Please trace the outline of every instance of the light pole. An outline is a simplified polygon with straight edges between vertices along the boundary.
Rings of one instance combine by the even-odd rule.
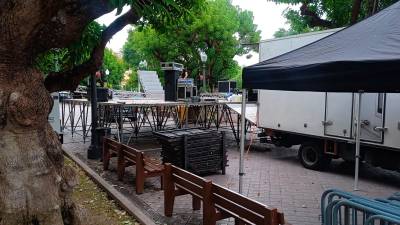
[[[98,126],[97,121],[98,121],[97,108],[97,90],[96,79],[96,75],[95,73],[90,75],[90,85],[91,95],[90,93],[91,101],[91,144],[88,149],[87,154],[88,159],[97,159],[101,158],[102,153],[101,150],[98,145],[99,143],[97,130]],[[107,68],[104,75],[109,76],[110,72]],[[101,75],[100,74],[100,79],[102,79]]]
[[[91,108],[91,144],[89,147],[87,154],[88,159],[99,159],[100,157],[100,152],[96,145],[98,145],[97,140],[96,130],[97,128],[97,93],[96,80],[96,76],[94,72],[90,77],[90,88]]]
[[[203,91],[206,92],[206,64],[208,56],[207,55],[204,51],[200,50],[200,57],[203,64]]]

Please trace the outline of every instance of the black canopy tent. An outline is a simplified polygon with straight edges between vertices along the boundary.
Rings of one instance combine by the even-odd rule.
[[[243,82],[242,117],[245,117],[245,97],[246,89],[259,89],[301,91],[340,92],[358,92],[358,104],[355,121],[360,121],[361,100],[363,92],[400,92],[400,2],[397,2],[379,13],[354,25],[300,48],[276,57],[245,68],[243,70]],[[358,175],[360,151],[360,126],[356,128],[356,152],[355,157],[356,161],[354,189],[358,190]],[[244,135],[242,135],[241,145],[244,142]],[[242,127],[244,123],[242,119]]]
[[[352,92],[362,90],[366,92],[400,92],[400,2],[397,2],[379,13],[354,25],[333,34],[303,47],[279,56],[248,67],[243,69],[243,88],[250,89],[259,89],[305,91]]]

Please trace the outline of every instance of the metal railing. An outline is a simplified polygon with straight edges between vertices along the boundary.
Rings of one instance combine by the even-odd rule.
[[[377,224],[382,225],[391,225],[400,224],[400,193],[395,194],[386,199],[371,199],[335,189],[331,189],[324,192],[321,198],[321,216],[322,225],[373,225]]]

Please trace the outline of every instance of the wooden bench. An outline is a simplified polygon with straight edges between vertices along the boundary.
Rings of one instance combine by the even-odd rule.
[[[108,170],[109,168],[109,163],[111,158],[113,157],[117,157],[121,144],[118,142],[109,138],[105,138],[107,137],[103,138],[103,154],[102,158],[103,162],[103,168],[104,170]]]
[[[203,202],[203,225],[215,225],[217,221],[224,219],[234,217],[236,225],[250,224],[275,225],[285,224],[283,213],[278,212],[276,208],[271,208],[218,185],[214,184],[210,181],[204,179],[179,168],[169,164],[165,164],[164,187],[164,201],[165,215],[169,217],[172,216],[175,197],[178,196],[188,194],[192,195],[193,199],[193,210],[200,210],[200,203]]]
[[[277,208],[271,208],[237,193],[216,184],[212,184],[212,201],[215,208],[213,216],[216,221],[232,217],[235,218],[235,225],[241,225],[247,224],[274,225],[285,224],[284,217],[283,213],[278,212]]]
[[[161,188],[162,186],[162,179],[164,167],[159,161],[153,158],[144,156],[144,153],[129,146],[120,143],[114,140],[105,137],[103,144],[103,166],[104,170],[108,170],[110,158],[114,156],[118,157],[117,169],[118,179],[122,181],[124,176],[126,167],[136,165],[136,193],[139,194],[143,193],[144,189],[144,183],[146,178],[150,177],[154,177],[161,176]]]
[[[192,206],[193,210],[200,210],[201,206],[201,201],[203,202],[203,206],[209,206],[207,207],[203,207],[203,214],[207,215],[211,214],[212,205],[211,200],[211,191],[212,185],[211,181],[206,180],[198,176],[170,164],[166,162],[164,173],[164,205],[165,215],[171,218],[173,211],[175,197],[178,196],[190,194],[192,197]],[[204,216],[203,219],[203,224],[207,225],[212,223],[211,218]]]

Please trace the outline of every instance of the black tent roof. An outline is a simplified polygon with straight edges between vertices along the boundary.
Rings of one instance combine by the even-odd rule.
[[[354,92],[362,90],[366,92],[400,92],[400,1],[379,13],[356,24],[317,41],[293,51],[248,67],[243,68],[243,87],[249,89],[292,90],[297,91],[320,91],[343,92]]]

